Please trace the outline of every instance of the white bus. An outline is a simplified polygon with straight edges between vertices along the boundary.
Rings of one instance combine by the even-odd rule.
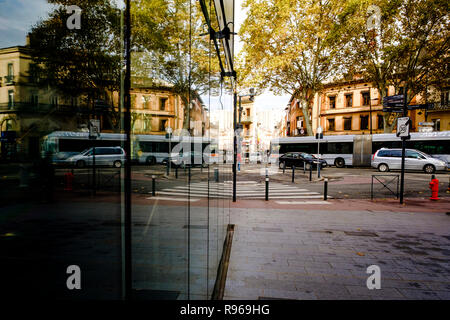
[[[51,156],[53,164],[67,164],[66,159],[87,149],[94,146],[99,147],[114,147],[116,146],[123,147],[125,142],[126,134],[110,133],[101,133],[97,140],[89,139],[89,132],[55,131],[43,137],[41,146],[41,151],[42,157]],[[153,164],[162,163],[169,155],[169,143],[172,150],[181,141],[179,136],[172,136],[170,140],[164,135],[132,135],[131,140],[131,160],[136,163],[145,164]],[[201,137],[190,137],[192,151],[200,149],[203,153],[207,152],[211,159],[205,159],[210,163],[216,161],[217,156],[216,151],[217,147],[217,143],[209,138]]]
[[[401,148],[401,139],[394,134],[375,134],[373,135],[336,135],[324,136],[320,140],[319,153],[320,157],[327,161],[327,165],[335,165],[336,167],[355,166],[371,166],[372,155],[379,149],[383,147],[390,148]],[[406,148],[416,149],[431,155],[447,162],[447,167],[449,167],[450,161],[450,131],[436,131],[438,132],[418,133],[411,133],[411,139],[406,141]],[[303,152],[318,155],[318,140],[311,136],[305,137],[285,137],[272,140],[271,145],[271,154],[283,154],[289,152]]]

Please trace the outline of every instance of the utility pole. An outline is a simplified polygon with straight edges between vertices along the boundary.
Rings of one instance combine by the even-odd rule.
[[[401,174],[400,195],[400,204],[403,204],[404,186],[404,181],[405,161],[405,153],[406,141],[407,137],[401,137],[402,141],[402,153],[401,170]],[[403,117],[407,117],[408,113],[407,106],[407,98],[408,86],[406,83],[405,88],[405,89],[403,93],[404,98],[403,105]]]

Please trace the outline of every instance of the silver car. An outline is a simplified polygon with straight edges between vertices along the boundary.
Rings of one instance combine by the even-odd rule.
[[[446,162],[436,158],[434,158],[427,154],[415,149],[405,149],[405,170],[420,170],[430,174],[440,170],[446,170],[447,164]],[[377,169],[381,172],[386,172],[390,170],[401,170],[402,153],[402,149],[394,149],[382,148],[373,155],[372,162],[372,167]]]
[[[125,162],[125,151],[120,147],[95,147],[95,166],[112,166],[118,168],[122,167]],[[90,148],[82,152],[67,159],[71,164],[79,168],[82,168],[86,166],[92,166],[94,162],[94,148]]]

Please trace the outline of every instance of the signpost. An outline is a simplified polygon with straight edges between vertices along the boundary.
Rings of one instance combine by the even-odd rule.
[[[318,157],[317,170],[318,178],[320,178],[320,139],[323,139],[323,131],[321,127],[319,126],[317,129],[316,134],[316,138],[318,141],[318,152],[317,150]]]
[[[89,122],[89,139],[94,140],[96,140],[100,135],[100,120],[96,119],[90,119]],[[93,195],[97,194],[96,193],[96,171],[95,164],[96,166],[95,159],[95,143],[93,143],[93,149],[92,147],[93,153],[92,152],[93,162]]]

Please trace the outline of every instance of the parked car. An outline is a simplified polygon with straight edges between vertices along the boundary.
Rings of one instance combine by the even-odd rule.
[[[189,151],[191,152],[179,153],[172,153],[170,159],[172,168],[173,167],[183,167],[181,168],[192,166],[190,167],[198,166],[207,167],[208,165],[203,154],[199,152],[193,151]],[[167,166],[168,158],[165,158],[162,163]]]
[[[303,168],[306,164],[311,165],[316,168],[320,162],[320,167],[324,169],[327,165],[327,162],[325,160],[318,158],[313,155],[307,153],[299,152],[292,152],[281,155],[279,158],[279,168],[288,167],[294,166]]]
[[[125,151],[120,147],[95,147],[95,166],[112,166],[116,168],[120,168],[125,162]],[[79,168],[82,168],[88,166],[92,166],[94,162],[94,148],[90,148],[82,152],[67,159],[71,164]]]
[[[433,173],[437,170],[446,170],[447,164],[445,161],[435,158],[418,150],[412,149],[405,149],[405,170],[419,170],[429,174]],[[402,153],[402,149],[397,149],[381,148],[372,156],[372,167],[377,169],[381,172],[386,172],[390,170],[397,170],[401,169]]]

